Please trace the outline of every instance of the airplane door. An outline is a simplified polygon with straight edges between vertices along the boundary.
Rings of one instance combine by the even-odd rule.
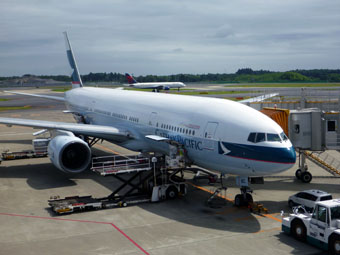
[[[213,139],[215,138],[215,134],[218,124],[217,122],[208,122],[208,123],[205,129],[203,136],[203,149],[212,150],[214,150],[214,146]]]
[[[157,118],[158,117],[156,112],[152,112],[150,115],[149,120],[149,125],[154,127],[158,127]]]

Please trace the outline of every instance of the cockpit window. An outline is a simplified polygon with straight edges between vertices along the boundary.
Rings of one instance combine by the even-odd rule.
[[[288,138],[283,131],[280,135],[283,141],[284,141],[288,140]]]
[[[280,137],[278,134],[274,134],[268,133],[267,136],[267,141],[272,142],[281,142],[281,138]]]
[[[257,133],[256,138],[256,143],[265,141],[266,139],[265,133]]]
[[[281,134],[267,133],[261,133],[251,132],[248,137],[248,141],[253,143],[266,142],[264,141],[273,142],[280,142],[288,140],[287,136],[282,132]]]
[[[256,133],[250,133],[248,137],[248,141],[251,142],[255,143]]]

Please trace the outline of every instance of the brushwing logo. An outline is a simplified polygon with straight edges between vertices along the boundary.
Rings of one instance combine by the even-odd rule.
[[[226,148],[222,142],[223,141],[219,141],[219,154],[228,155],[231,151]]]

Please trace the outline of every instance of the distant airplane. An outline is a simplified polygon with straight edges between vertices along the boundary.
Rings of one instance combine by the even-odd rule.
[[[186,86],[184,83],[180,82],[156,82],[140,83],[135,80],[130,74],[126,73],[125,73],[129,86],[132,87],[143,89],[153,89],[153,91],[157,92],[160,90],[168,90],[171,88],[177,88],[178,90]]]
[[[72,79],[72,89],[66,92],[64,97],[33,95],[38,97],[64,101],[69,110],[74,116],[78,123],[66,123],[50,121],[10,118],[0,118],[0,123],[11,125],[18,125],[46,129],[54,135],[48,146],[48,151],[50,159],[57,168],[67,173],[79,173],[87,169],[91,159],[91,152],[90,145],[80,137],[90,137],[103,139],[134,151],[169,154],[169,140],[183,145],[186,151],[187,157],[193,164],[208,169],[218,171],[223,174],[232,174],[240,176],[241,193],[235,197],[235,204],[239,205],[252,200],[252,196],[248,192],[248,176],[266,176],[284,171],[292,167],[296,160],[296,154],[292,144],[278,124],[264,114],[241,103],[224,99],[168,94],[158,94],[145,92],[89,87],[83,87],[68,38],[65,31],[65,37],[69,62],[73,70]],[[25,93],[16,93],[26,95],[32,95]]]

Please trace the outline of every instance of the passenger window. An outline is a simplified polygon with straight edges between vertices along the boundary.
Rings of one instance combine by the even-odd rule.
[[[265,137],[265,133],[257,133],[256,138],[256,143],[265,141],[266,140]]]
[[[272,142],[281,142],[281,139],[279,135],[277,134],[272,134],[268,133],[267,136],[267,141]]]
[[[317,197],[311,194],[305,194],[305,199],[312,201],[316,201],[317,199]]]
[[[251,142],[255,143],[255,141],[256,133],[250,133],[248,137],[248,141]]]
[[[338,206],[336,207],[332,207],[331,210],[331,220],[333,220],[340,219],[340,207]]]
[[[329,195],[327,196],[322,197],[321,196],[320,201],[332,200],[333,199],[331,195]]]
[[[300,198],[303,198],[304,200],[305,196],[305,195],[302,191],[300,194],[299,192],[296,196]]]
[[[332,120],[328,120],[327,123],[327,131],[330,132],[336,131],[336,121]]]

